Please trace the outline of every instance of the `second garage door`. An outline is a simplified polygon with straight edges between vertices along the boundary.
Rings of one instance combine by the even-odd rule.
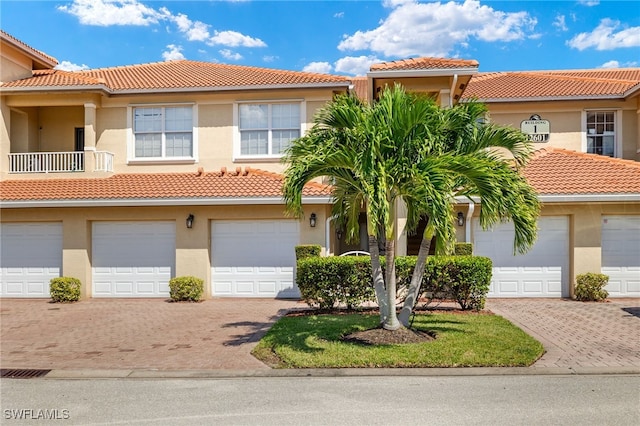
[[[540,217],[538,223],[538,239],[532,249],[524,255],[513,256],[513,248],[514,232],[512,223],[499,224],[491,231],[482,230],[477,220],[474,223],[474,254],[491,258],[493,265],[493,274],[489,297],[568,297],[569,265],[569,223],[567,217]]]
[[[295,247],[299,242],[299,226],[296,220],[260,220],[258,221],[213,221],[211,229],[212,292],[214,296],[299,298],[300,294],[294,280],[295,264]]]
[[[94,222],[93,227],[93,297],[169,297],[168,283],[175,271],[175,222]]]
[[[602,221],[602,273],[609,276],[609,281],[606,289],[611,297],[640,297],[640,216],[629,215],[631,216],[603,216]]]

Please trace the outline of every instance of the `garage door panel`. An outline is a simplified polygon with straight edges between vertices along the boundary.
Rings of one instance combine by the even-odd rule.
[[[538,222],[538,239],[534,246],[524,255],[513,255],[514,232],[512,223],[499,224],[492,231],[483,231],[479,225],[478,221],[474,221],[474,254],[491,258],[493,263],[493,275],[489,293],[489,297],[560,297],[568,295],[567,286],[562,286],[563,282],[568,283],[569,258],[568,217],[541,217]]]
[[[51,279],[61,276],[62,266],[62,239],[63,234],[62,223],[32,222],[34,223],[3,223],[0,228],[0,296],[7,297],[50,297],[49,288]]]
[[[609,276],[609,281],[606,289],[611,297],[640,297],[640,216],[634,215],[608,215],[602,217],[602,263],[601,272]]]
[[[295,247],[299,242],[299,226],[297,221],[289,220],[260,220],[256,221],[212,221],[211,249],[212,275],[212,293],[217,296],[264,297],[299,297],[299,291],[293,283],[295,260]]]
[[[168,281],[173,277],[175,269],[175,222],[95,222],[93,230],[93,294],[97,297],[169,297]]]

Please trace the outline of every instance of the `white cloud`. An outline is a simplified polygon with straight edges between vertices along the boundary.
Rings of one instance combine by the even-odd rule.
[[[63,61],[54,67],[54,69],[66,71],[78,71],[91,69],[86,65],[85,64],[79,65],[75,64],[69,61]]]
[[[145,26],[157,23],[166,17],[162,13],[141,3],[136,0],[74,0],[72,4],[68,5],[58,6],[58,10],[65,12],[77,17],[80,23],[86,25],[102,26],[123,25]]]
[[[506,13],[481,4],[478,0],[467,0],[463,3],[450,2],[446,3],[438,2],[418,3],[414,0],[387,0],[384,5],[393,9],[387,18],[383,20],[376,29],[365,31],[358,31],[351,35],[345,35],[338,47],[341,51],[369,50],[389,56],[397,57],[422,56],[448,56],[457,45],[465,45],[471,37],[484,41],[514,41],[529,37],[537,21],[526,12]]]
[[[212,45],[222,45],[230,47],[236,47],[240,46],[245,47],[266,47],[266,44],[260,39],[247,36],[235,31],[215,31],[213,36],[208,40],[207,44]]]
[[[373,63],[378,63],[383,61],[374,56],[368,55],[370,56],[348,57],[344,57],[335,62],[335,71],[341,73],[363,76],[369,71],[370,67]]]
[[[596,6],[600,4],[600,0],[578,0],[578,4],[589,7]]]
[[[184,55],[182,53],[183,48],[181,46],[177,46],[173,44],[167,45],[168,50],[162,53],[162,56],[165,62],[166,61],[181,60],[185,59]]]
[[[279,59],[279,57],[274,55],[267,55],[262,57],[263,61],[268,63],[273,62],[278,59]]]
[[[620,68],[633,67],[637,67],[639,63],[635,62],[627,62],[623,64],[619,63],[619,61],[613,60],[611,60],[601,65],[600,68]]]
[[[303,68],[304,73],[305,72],[316,73],[321,73],[326,74],[331,73],[331,72],[333,68],[331,64],[327,62],[311,62]]]
[[[600,25],[590,33],[580,33],[567,42],[567,45],[581,51],[591,47],[601,51],[627,47],[640,47],[640,27],[632,27],[620,30],[621,22],[606,18],[600,21]]]
[[[568,27],[566,26],[565,17],[564,15],[558,15],[554,21],[552,25],[561,31],[568,31]]]
[[[179,31],[186,35],[187,39],[190,41],[203,41],[207,40],[210,36],[208,29],[209,25],[199,21],[194,22],[189,19],[187,15],[181,14],[172,17],[174,21],[178,27]]]
[[[333,15],[334,18],[343,18],[345,14],[343,13],[345,12],[338,12]]]
[[[219,52],[225,59],[230,60],[238,61],[244,58],[243,57],[242,55],[236,52],[234,52],[228,49],[221,49],[223,50],[219,50]]]

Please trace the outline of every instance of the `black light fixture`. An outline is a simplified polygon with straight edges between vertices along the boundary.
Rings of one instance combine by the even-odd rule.
[[[464,226],[465,220],[464,215],[462,212],[458,212],[457,215],[457,225],[461,227]]]
[[[189,214],[186,219],[186,227],[189,229],[193,228],[194,216],[193,214]]]
[[[309,222],[311,228],[316,227],[317,217],[315,213],[313,213],[310,215]]]
[[[340,240],[341,240],[343,233],[341,229],[338,229],[336,232],[337,239]]]

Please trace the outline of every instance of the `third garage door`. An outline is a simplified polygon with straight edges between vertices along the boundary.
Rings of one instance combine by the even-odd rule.
[[[568,297],[569,263],[569,222],[567,217],[540,217],[538,223],[538,238],[532,249],[524,255],[513,255],[514,230],[512,222],[496,225],[492,231],[485,231],[481,229],[477,220],[474,221],[474,254],[491,258],[493,265],[493,274],[489,297]]]
[[[263,297],[298,298],[300,294],[294,280],[295,260],[295,247],[299,242],[299,226],[296,220],[259,220],[257,221],[212,221],[211,233],[212,291],[214,296],[246,297]]]

